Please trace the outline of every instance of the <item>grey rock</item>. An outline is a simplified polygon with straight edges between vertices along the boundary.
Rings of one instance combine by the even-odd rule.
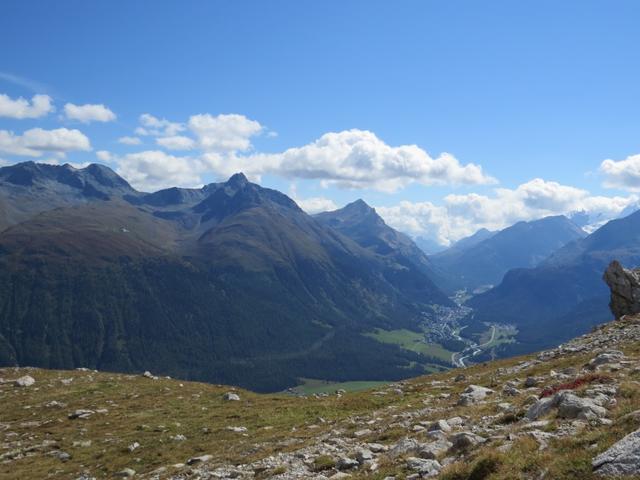
[[[415,454],[419,451],[422,446],[419,442],[413,439],[409,438],[403,438],[396,443],[388,452],[389,457],[394,458],[409,454]]]
[[[463,392],[460,396],[458,401],[458,405],[465,406],[471,405],[479,402],[485,400],[486,397],[494,393],[494,391],[488,388],[480,386],[474,385],[469,385]]]
[[[607,450],[593,459],[592,464],[595,473],[599,475],[615,477],[636,475],[640,475],[640,430],[636,430],[623,438],[612,446]]]
[[[214,457],[211,455],[203,455],[201,456],[193,457],[188,459],[186,463],[188,465],[193,465],[201,463],[205,463],[211,460]]]
[[[223,400],[228,401],[240,401],[240,396],[237,394],[233,392],[228,392],[223,395]]]
[[[534,421],[544,416],[550,412],[557,404],[557,400],[555,396],[537,400],[536,402],[529,407],[526,414],[526,418],[532,421]]]
[[[374,457],[372,451],[362,448],[360,448],[356,450],[356,460],[357,460],[359,464],[364,464],[365,462],[372,461]]]
[[[116,473],[117,478],[118,477],[123,478],[128,478],[132,477],[136,475],[136,471],[130,468],[126,468]]]
[[[625,315],[640,313],[640,270],[636,269],[631,270],[623,268],[619,262],[614,260],[610,264],[604,273],[603,279],[609,287],[611,292],[611,297],[609,306],[616,319],[618,319]]]
[[[441,464],[435,460],[418,458],[414,457],[407,458],[407,467],[409,470],[416,471],[423,477],[430,477],[438,475],[442,468]]]
[[[454,445],[446,439],[442,439],[434,442],[423,445],[418,451],[418,457],[426,459],[436,459],[450,449]]]
[[[93,410],[83,409],[78,409],[68,415],[68,418],[72,420],[77,419],[86,419],[88,418],[95,413]]]
[[[436,431],[449,432],[453,429],[451,427],[446,420],[438,420],[430,425],[428,428],[428,431]]]
[[[471,432],[461,432],[453,435],[450,439],[452,443],[452,450],[464,450],[478,445],[485,442],[486,439],[478,435]]]
[[[35,384],[36,382],[34,378],[28,375],[26,375],[19,378],[14,381],[14,386],[19,387],[29,387]]]
[[[600,366],[608,364],[614,364],[625,358],[623,352],[616,350],[608,350],[610,351],[601,352],[594,358],[589,362],[588,366],[590,369],[594,369]]]
[[[563,418],[589,420],[605,417],[607,412],[605,408],[594,403],[591,399],[578,397],[577,395],[569,392],[559,392],[557,395],[558,415]]]
[[[340,470],[347,470],[351,469],[356,468],[360,465],[358,461],[354,459],[347,457],[339,457],[337,461],[336,462],[336,467]]]

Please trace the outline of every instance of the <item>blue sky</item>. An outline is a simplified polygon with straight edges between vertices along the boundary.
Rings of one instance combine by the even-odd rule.
[[[640,50],[637,39],[640,5],[637,1],[488,1],[189,1],[83,1],[44,2],[5,0],[0,6],[0,93],[6,96],[0,108],[0,158],[6,163],[28,160],[81,164],[98,160],[111,165],[142,189],[178,184],[190,186],[223,178],[231,172],[245,169],[250,177],[294,196],[308,210],[341,205],[360,197],[378,208],[388,222],[415,236],[420,235],[446,243],[481,227],[499,228],[515,221],[585,209],[596,223],[635,202],[640,183]],[[35,94],[50,96],[50,109],[20,110],[19,97],[30,103]],[[79,108],[67,115],[65,104],[81,107],[102,105],[105,109]],[[136,146],[117,142],[123,136],[141,139]],[[23,136],[30,129],[57,131],[56,135],[39,131]],[[159,138],[181,137],[163,145]],[[148,116],[146,128],[139,119],[142,113]],[[140,126],[152,135],[135,134]]]

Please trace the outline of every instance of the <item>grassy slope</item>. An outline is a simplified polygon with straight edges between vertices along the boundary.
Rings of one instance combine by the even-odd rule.
[[[50,439],[56,441],[59,449],[73,455],[65,464],[54,457],[37,453],[0,466],[0,477],[4,479],[43,478],[51,472],[54,478],[71,478],[85,468],[99,478],[106,478],[125,467],[130,467],[143,474],[162,466],[169,466],[169,473],[181,471],[181,467],[170,467],[195,455],[212,454],[215,462],[244,463],[281,451],[294,450],[314,441],[317,434],[341,428],[347,435],[361,427],[353,418],[377,418],[377,424],[389,422],[389,426],[366,440],[388,444],[406,435],[406,431],[393,426],[397,414],[413,411],[422,404],[437,408],[448,407],[448,416],[464,415],[470,418],[500,414],[496,402],[470,407],[451,407],[453,401],[440,395],[447,392],[453,399],[466,386],[466,382],[453,382],[458,370],[404,382],[404,395],[373,395],[369,391],[319,398],[297,398],[278,395],[259,395],[240,390],[241,402],[226,402],[221,399],[226,387],[164,379],[153,380],[142,377],[90,372],[3,369],[0,376],[6,379],[29,373],[37,379],[37,385],[20,390],[9,383],[0,384],[0,438],[5,443],[0,458],[10,452],[16,456],[29,447]],[[579,435],[551,442],[549,449],[541,451],[532,439],[524,438],[516,442],[509,454],[496,453],[496,442],[470,455],[465,462],[447,468],[440,477],[448,480],[534,478],[546,470],[545,478],[584,479],[596,478],[591,474],[590,459],[637,426],[636,421],[623,416],[640,408],[640,372],[622,378],[617,407],[610,410],[614,424],[609,427],[590,425]],[[497,372],[528,357],[521,357],[466,368],[463,372],[477,384],[496,387]],[[528,375],[545,375],[553,369],[584,365],[593,355],[589,353],[565,356],[532,366],[517,375],[521,379]],[[405,467],[401,464],[383,464],[377,474],[355,473],[377,479],[390,474],[403,475]],[[81,408],[108,409],[108,413],[97,413],[86,420],[68,420],[68,413]],[[640,345],[630,343],[617,346],[633,359],[640,357]],[[228,425],[248,427],[247,436],[227,430]],[[525,394],[511,400],[517,408],[524,408]],[[52,400],[66,403],[65,408],[52,408],[45,405]],[[130,454],[125,448],[138,441],[142,447]],[[81,447],[73,442],[91,440],[91,446]],[[179,433],[188,439],[180,442],[170,439]],[[504,375],[499,379],[500,385],[515,376]],[[494,473],[479,475],[478,471],[487,468]],[[69,385],[63,384],[62,379],[73,378]],[[426,412],[421,419],[434,419]],[[443,379],[446,384],[431,383]]]
[[[344,390],[348,392],[356,392],[374,388],[389,382],[363,381],[341,382],[332,382],[323,380],[302,378],[302,384],[290,389],[291,392],[302,395],[309,395],[325,393],[334,393],[338,390]]]
[[[377,329],[372,333],[365,334],[368,336],[382,343],[387,343],[397,345],[404,349],[430,356],[438,358],[444,361],[450,361],[452,353],[441,346],[437,344],[424,342],[424,334],[403,329],[390,331]]]

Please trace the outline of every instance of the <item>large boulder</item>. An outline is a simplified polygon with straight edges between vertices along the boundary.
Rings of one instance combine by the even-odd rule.
[[[593,459],[592,464],[595,474],[612,477],[629,476],[633,476],[633,478],[640,474],[640,430],[636,430],[616,443],[607,450]]]
[[[640,313],[640,269],[629,270],[624,268],[619,262],[614,260],[610,264],[606,270],[603,277],[604,280],[610,288],[611,292],[610,308],[616,319],[626,315]]]

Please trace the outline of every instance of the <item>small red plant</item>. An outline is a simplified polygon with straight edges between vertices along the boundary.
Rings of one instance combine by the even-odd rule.
[[[605,376],[594,374],[579,377],[571,381],[547,387],[542,391],[539,398],[544,398],[549,397],[562,390],[575,390],[585,385],[588,385],[592,383],[607,383],[611,380]]]

